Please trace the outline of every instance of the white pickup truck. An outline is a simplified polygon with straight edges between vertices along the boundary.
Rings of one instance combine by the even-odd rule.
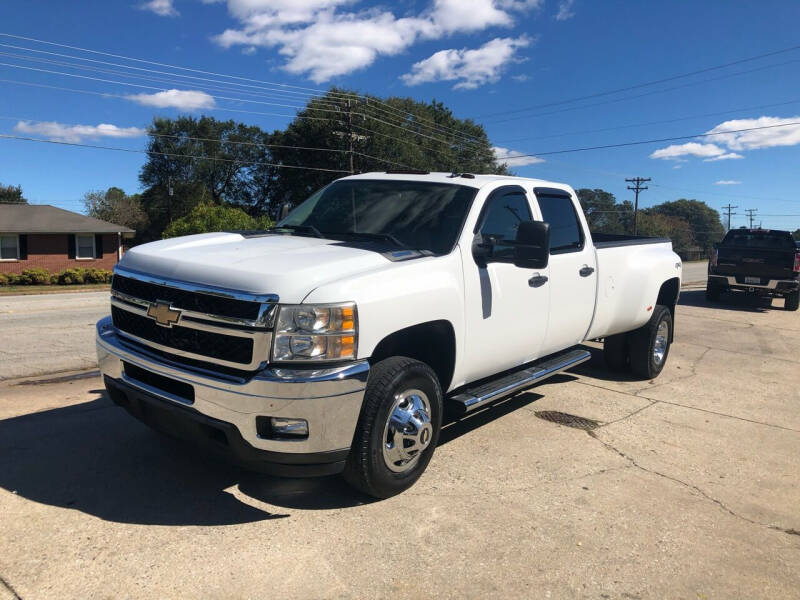
[[[659,375],[668,357],[680,285],[681,263],[667,239],[591,235],[574,191],[568,185],[506,176],[412,172],[367,173],[339,179],[310,197],[271,230],[210,233],[154,242],[130,249],[114,272],[110,315],[97,323],[98,360],[110,398],[149,425],[217,449],[249,467],[288,477],[342,473],[353,486],[374,497],[388,497],[412,486],[432,458],[446,410],[463,415],[591,358],[581,342],[603,338],[607,365],[648,379]]]

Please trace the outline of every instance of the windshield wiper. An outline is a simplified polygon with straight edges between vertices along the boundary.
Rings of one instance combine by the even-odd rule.
[[[396,246],[405,249],[409,249],[409,246],[392,234],[388,233],[351,232],[329,232],[328,235],[333,236],[349,237],[349,238],[380,241],[386,241],[390,242]]]
[[[270,231],[276,231],[287,230],[298,233],[303,234],[310,234],[315,237],[320,238],[324,237],[322,233],[315,227],[310,225],[282,225],[284,226],[275,227],[267,230]]]

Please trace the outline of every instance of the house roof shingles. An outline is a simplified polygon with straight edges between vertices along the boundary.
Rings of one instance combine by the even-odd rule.
[[[48,205],[10,204],[0,204],[0,232],[11,233],[136,233],[133,229],[124,226],[118,225]]]

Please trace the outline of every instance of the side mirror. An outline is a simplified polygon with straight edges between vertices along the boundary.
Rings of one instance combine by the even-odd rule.
[[[513,264],[518,267],[534,269],[545,268],[549,262],[550,228],[549,223],[538,221],[523,221],[519,223],[514,246],[514,255]]]

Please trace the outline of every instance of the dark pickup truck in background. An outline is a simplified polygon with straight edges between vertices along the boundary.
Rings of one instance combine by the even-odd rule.
[[[721,242],[715,246],[709,265],[706,296],[709,301],[718,301],[722,292],[731,291],[738,291],[761,296],[785,298],[785,310],[798,310],[798,302],[800,298],[800,250],[788,231],[741,228],[730,230]]]

